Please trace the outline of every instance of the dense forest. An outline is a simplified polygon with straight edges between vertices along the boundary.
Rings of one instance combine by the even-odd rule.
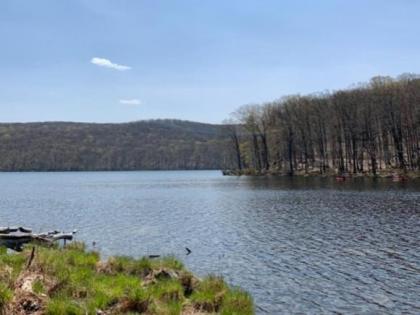
[[[0,171],[62,171],[85,170],[126,170],[185,169],[222,169],[224,161],[223,152],[220,148],[225,146],[222,130],[222,126],[175,120],[152,120],[129,123],[114,124],[70,123],[64,122],[0,124]]]
[[[375,175],[382,173],[398,171],[414,173],[420,169],[420,77],[415,75],[403,75],[395,79],[388,77],[376,77],[366,84],[360,84],[353,88],[334,92],[303,96],[299,95],[288,96],[276,101],[259,105],[249,105],[239,108],[232,116],[231,125],[226,127],[230,140],[230,156],[235,165],[235,173],[263,174],[267,173],[286,174],[370,174]]]
[[[298,95],[287,96],[269,103],[242,106],[232,114],[232,118],[223,125],[216,125],[176,120],[153,120],[116,124],[73,123],[67,122],[23,123],[0,123],[0,171],[148,170],[203,169],[231,169],[233,174],[388,174],[392,172],[418,173],[420,169],[420,77],[415,75],[403,75],[395,79],[388,77],[376,77],[366,84],[360,84],[350,89],[302,96]]]

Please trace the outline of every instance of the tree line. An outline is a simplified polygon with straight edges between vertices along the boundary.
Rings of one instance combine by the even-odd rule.
[[[405,74],[395,79],[388,77],[373,77],[369,83],[359,85],[350,89],[310,95],[297,95],[287,96],[275,101],[262,104],[243,106],[233,113],[228,125],[225,126],[225,132],[229,139],[228,153],[230,166],[238,173],[259,173],[308,174],[312,173],[323,174],[329,173],[344,174],[376,174],[393,170],[410,171],[420,171],[420,76]]]
[[[0,171],[66,171],[153,170],[202,169],[221,169],[224,161],[224,155],[221,148],[225,147],[225,141],[219,125],[215,125],[176,120],[152,120],[129,123],[113,124],[71,123],[65,122],[0,124]]]

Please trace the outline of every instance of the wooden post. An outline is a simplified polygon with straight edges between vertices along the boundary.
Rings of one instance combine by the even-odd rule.
[[[27,264],[26,269],[29,269],[31,265],[35,255],[35,246],[33,246],[32,249],[30,257]]]

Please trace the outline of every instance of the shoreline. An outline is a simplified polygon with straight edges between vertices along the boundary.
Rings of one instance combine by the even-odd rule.
[[[394,181],[400,181],[420,179],[420,171],[412,171],[392,170],[379,172],[375,175],[371,173],[355,173],[357,174],[347,173],[340,174],[337,172],[331,172],[321,173],[318,171],[314,171],[305,173],[304,171],[296,171],[293,175],[283,171],[275,171],[271,170],[263,171],[259,171],[252,169],[246,169],[244,170],[222,170],[223,176],[236,176],[275,177],[306,178],[310,177],[315,178],[325,178],[348,179],[359,178],[382,179],[390,179]]]
[[[8,253],[5,249],[0,247],[0,314],[10,314],[57,315],[66,314],[81,315],[90,314],[94,315],[133,314],[143,313],[148,314],[180,314],[191,315],[214,314],[233,314],[254,315],[254,306],[251,296],[239,288],[228,286],[221,277],[210,275],[202,279],[195,276],[184,267],[182,263],[173,257],[166,257],[153,259],[146,257],[137,259],[123,256],[114,256],[102,261],[98,252],[86,250],[84,243],[73,242],[64,247],[26,246],[21,253]]]

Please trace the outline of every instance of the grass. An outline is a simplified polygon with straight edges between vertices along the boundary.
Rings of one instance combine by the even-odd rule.
[[[73,301],[69,300],[64,297],[59,297],[52,299],[48,304],[46,310],[46,315],[60,315],[64,314],[69,315],[84,315],[85,313],[82,308]]]
[[[108,262],[108,273],[114,274],[123,273],[135,276],[145,277],[152,271],[153,267],[152,262],[146,258],[142,258],[137,260],[130,257],[122,256],[120,257],[115,257],[111,258]]]
[[[13,285],[14,282],[20,273],[23,267],[26,262],[26,257],[18,254],[8,254],[4,247],[0,249],[0,282],[9,286]]]
[[[0,282],[0,314],[4,308],[9,301],[11,300],[12,296],[12,292],[5,284]]]
[[[43,282],[40,280],[38,279],[34,281],[32,285],[32,289],[35,294],[44,294],[45,292],[45,290]]]
[[[150,291],[153,297],[160,301],[167,302],[176,302],[184,300],[184,290],[179,280],[172,279],[170,280],[164,280],[159,282],[155,284],[150,287]]]
[[[224,299],[221,309],[221,315],[250,315],[254,314],[252,298],[249,294],[237,288],[228,291]]]
[[[191,296],[191,300],[196,309],[203,311],[210,312],[218,312],[222,306],[223,300],[227,290],[226,284],[224,282],[222,278],[215,276],[209,276],[200,283],[195,291]]]
[[[16,300],[25,302],[26,289],[21,284],[32,279],[30,293],[38,298],[43,314],[60,315],[96,314],[99,310],[109,314],[137,314],[141,313],[163,315],[177,315],[188,309],[189,315],[195,312],[230,315],[238,314],[254,314],[252,299],[248,294],[238,289],[229,287],[220,277],[210,276],[200,281],[185,269],[182,263],[172,257],[166,257],[159,259],[120,257],[113,257],[104,262],[96,252],[89,251],[80,243],[73,243],[64,248],[52,247],[54,248],[36,247],[35,257],[30,268],[26,269],[30,248],[25,249],[22,253],[12,254],[0,248],[0,313],[13,313],[16,302],[11,302],[14,295],[20,298]]]

